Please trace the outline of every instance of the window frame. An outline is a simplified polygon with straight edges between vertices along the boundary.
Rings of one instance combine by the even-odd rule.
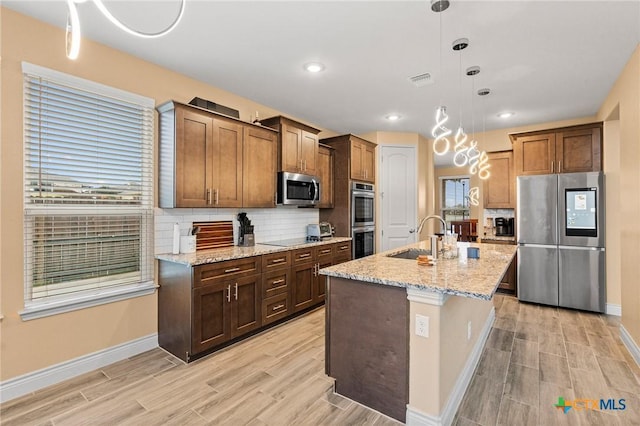
[[[464,201],[465,197],[463,193],[463,208],[461,209],[453,208],[453,209],[445,207],[446,193],[444,185],[446,180],[468,179],[467,192],[470,188],[471,181],[471,175],[456,175],[452,176],[439,176],[440,184],[440,213],[442,218],[448,223],[452,220],[447,220],[445,212],[449,211],[462,212],[462,218],[459,220],[463,220],[470,217],[470,206],[467,202],[466,207],[464,207],[465,203]],[[456,221],[459,215],[456,213]]]
[[[154,210],[154,186],[155,178],[153,161],[155,144],[155,100],[122,90],[22,61],[23,89],[23,174],[22,179],[24,240],[23,245],[24,276],[23,280],[24,292],[24,309],[18,313],[23,320],[29,320],[152,294],[156,291],[153,250],[154,244],[153,222]],[[27,188],[28,171],[27,162],[28,148],[26,86],[27,88],[26,74],[39,77],[83,91],[132,103],[151,110],[150,137],[144,139],[142,149],[150,158],[149,164],[141,164],[143,174],[148,173],[150,184],[142,184],[141,202],[139,206],[120,206],[80,204],[76,205],[28,203]],[[42,215],[51,217],[67,215],[93,217],[118,216],[140,216],[140,242],[139,267],[140,281],[127,284],[79,291],[60,296],[51,296],[40,299],[31,299],[32,287],[31,268],[33,268],[33,243],[27,236],[37,217]],[[78,286],[84,280],[77,280],[70,287]],[[111,281],[116,282],[120,278],[116,278]]]

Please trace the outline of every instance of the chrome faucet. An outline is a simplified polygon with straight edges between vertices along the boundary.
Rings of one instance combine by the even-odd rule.
[[[421,219],[416,232],[417,232],[418,238],[427,220],[432,219],[438,219],[442,223],[444,232],[446,235],[446,224],[445,220],[441,217],[437,215],[429,215]],[[433,235],[430,236],[431,246],[431,253],[435,261],[438,257],[438,253],[439,249],[438,243],[439,237]]]
[[[418,235],[419,236],[424,226],[424,225],[428,219],[437,219],[442,223],[443,227],[443,231],[446,235],[446,230],[447,230],[445,221],[441,216],[435,215],[429,215],[421,219],[421,220],[416,231]]]

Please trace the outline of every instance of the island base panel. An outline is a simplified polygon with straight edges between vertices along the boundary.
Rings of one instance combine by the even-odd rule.
[[[328,375],[335,379],[335,392],[349,398],[400,421],[405,422],[406,406],[409,400],[409,302],[404,288],[385,286],[333,277],[332,276],[328,287],[327,322],[327,338]]]

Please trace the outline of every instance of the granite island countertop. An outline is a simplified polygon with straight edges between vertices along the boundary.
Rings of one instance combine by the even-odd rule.
[[[195,253],[179,254],[164,253],[155,255],[155,259],[168,261],[185,265],[193,266],[249,257],[257,256],[266,254],[294,250],[300,248],[351,241],[352,237],[333,237],[322,241],[312,242],[306,242],[302,244],[290,246],[281,246],[262,244],[257,243],[255,246],[247,247],[236,246],[205,250],[196,251]]]
[[[388,256],[414,248],[430,250],[430,241],[423,241],[417,243],[321,269],[319,273],[328,276],[361,281],[384,285],[409,288],[485,300],[490,300],[495,292],[503,275],[516,254],[517,246],[513,245],[481,243],[458,243],[459,246],[479,247],[480,259],[470,259],[462,256],[454,259],[445,259],[439,258],[434,266],[419,266],[415,260],[393,258]]]

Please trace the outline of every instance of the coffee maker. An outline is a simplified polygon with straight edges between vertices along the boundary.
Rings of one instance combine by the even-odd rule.
[[[514,218],[495,217],[495,236],[514,236]]]

